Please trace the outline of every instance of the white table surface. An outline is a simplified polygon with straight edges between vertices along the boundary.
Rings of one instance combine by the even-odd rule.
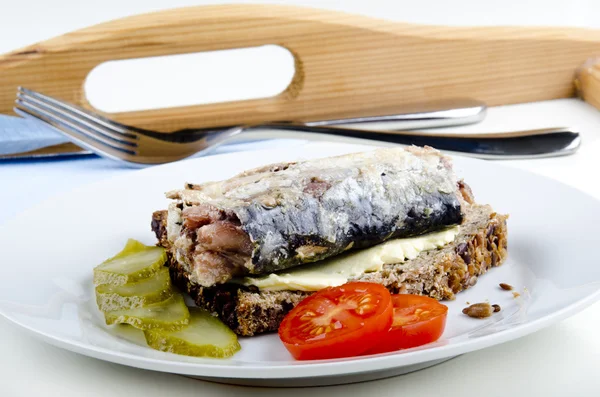
[[[432,368],[396,378],[360,384],[303,390],[295,389],[285,390],[236,387],[202,382],[178,376],[141,370],[104,362],[61,350],[30,337],[4,319],[0,319],[0,396],[148,396],[278,395],[301,396],[308,392],[316,396],[368,395],[471,396],[597,396],[600,392],[600,339],[597,335],[600,324],[600,302],[558,324],[518,340],[462,356]],[[600,26],[600,3],[589,0],[573,0],[566,2],[504,0],[492,6],[480,1],[374,1],[290,1],[285,3],[326,7],[410,22],[458,24],[507,24]],[[504,163],[552,177],[579,188],[600,199],[600,138],[600,112],[577,100],[560,100],[540,103],[492,108],[484,122],[478,125],[456,129],[467,131],[493,131],[567,125],[578,127],[583,132],[584,143],[579,153],[569,157],[529,161],[513,161]],[[2,2],[0,4],[0,53],[82,27],[122,16],[170,7],[208,3],[201,1],[162,1],[155,0],[86,2],[71,0]],[[0,224],[28,207],[54,195],[125,172],[134,172],[97,157],[65,161],[0,163]],[[275,145],[295,145],[290,141],[277,141]]]

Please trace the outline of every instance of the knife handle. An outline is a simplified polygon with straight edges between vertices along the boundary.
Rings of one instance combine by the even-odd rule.
[[[575,153],[580,146],[581,140],[579,132],[573,129],[566,127],[478,134],[434,133],[425,133],[417,131],[404,131],[393,133],[323,126],[316,127],[303,125],[283,125],[272,124],[255,127],[261,132],[253,132],[253,139],[282,138],[281,130],[288,132],[295,132],[295,138],[339,140],[343,142],[343,137],[361,140],[361,143],[374,142],[384,142],[405,145],[431,146],[441,150],[479,158],[510,160],[563,156]],[[328,137],[318,136],[327,133]]]
[[[18,85],[97,111],[88,103],[82,86],[91,69],[106,61],[278,44],[289,50],[295,58],[295,75],[286,90],[277,96],[261,99],[142,111],[102,114],[125,124],[166,132],[184,128],[205,128],[232,125],[257,124],[273,120],[313,121],[371,115],[383,106],[398,107],[411,103],[458,97],[474,98],[492,105],[526,102],[574,96],[573,76],[575,69],[587,59],[600,53],[600,31],[576,28],[500,27],[448,27],[411,25],[331,11],[289,6],[246,4],[190,7],[128,17],[70,33],[0,56],[0,113],[11,114]]]

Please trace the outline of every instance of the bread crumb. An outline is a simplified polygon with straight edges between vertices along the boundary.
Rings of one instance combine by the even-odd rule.
[[[513,292],[513,297],[516,298],[520,297],[520,293],[516,292]]]
[[[494,312],[500,312],[501,310],[501,309],[500,305],[496,304],[493,304],[492,306],[494,310]]]

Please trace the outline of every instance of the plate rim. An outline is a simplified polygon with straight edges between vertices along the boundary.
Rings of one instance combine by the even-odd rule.
[[[129,353],[120,352],[58,337],[28,326],[9,316],[0,307],[0,316],[28,331],[28,333],[54,346],[89,357],[137,368],[184,375],[223,377],[222,370],[228,370],[227,377],[241,379],[277,379],[292,378],[297,379],[321,376],[349,375],[401,367],[451,357],[497,345],[528,335],[580,312],[600,299],[600,289],[594,292],[564,308],[536,320],[510,328],[501,332],[480,337],[470,343],[460,342],[456,344],[369,356],[330,360],[300,361],[269,366],[250,363],[242,365],[225,365],[230,361],[218,359],[199,359],[204,360],[215,360],[215,363],[175,361],[144,357]],[[325,375],[322,370],[326,367],[328,371]],[[216,364],[217,360],[221,360],[222,364]],[[305,373],[298,374],[298,370]]]

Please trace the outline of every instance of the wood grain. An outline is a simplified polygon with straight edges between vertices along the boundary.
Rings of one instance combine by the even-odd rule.
[[[576,68],[589,58],[600,54],[600,31],[570,28],[525,28],[517,27],[465,28],[410,25],[325,10],[273,5],[228,5],[184,8],[124,18],[78,31],[27,47],[0,57],[0,113],[11,113],[17,86],[20,85],[91,108],[83,93],[83,82],[90,71],[102,61],[276,44],[289,49],[296,58],[296,75],[286,91],[273,98],[105,115],[127,124],[164,131],[290,119],[304,121],[374,114],[383,106],[399,106],[407,103],[454,97],[473,97],[494,105],[536,101],[574,96],[573,79]]]
[[[576,72],[575,85],[578,95],[583,99],[598,109],[600,109],[600,58],[591,58],[580,67]]]

